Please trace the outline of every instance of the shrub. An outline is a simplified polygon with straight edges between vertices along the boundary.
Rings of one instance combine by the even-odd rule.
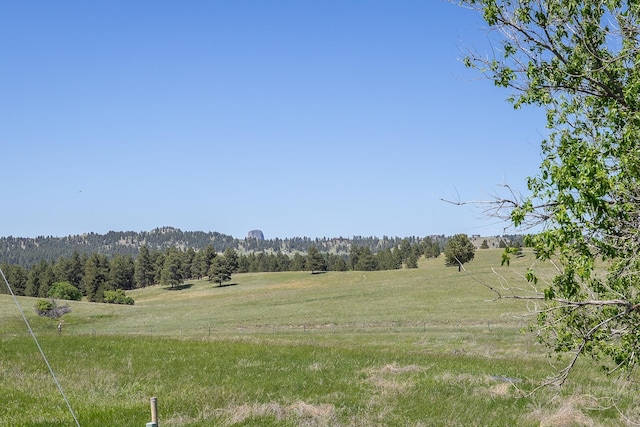
[[[35,307],[36,313],[40,316],[48,317],[54,319],[59,318],[63,315],[71,311],[70,307],[66,305],[58,306],[55,300],[52,299],[48,300],[38,300]]]
[[[73,285],[68,282],[55,282],[51,287],[48,293],[49,298],[53,298],[67,300],[75,300],[79,301],[82,297],[82,293]]]
[[[126,296],[124,290],[120,289],[113,291],[104,291],[104,303],[119,304],[133,305],[134,301],[132,297]]]

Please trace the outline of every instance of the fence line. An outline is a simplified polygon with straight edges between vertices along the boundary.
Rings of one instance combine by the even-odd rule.
[[[218,326],[214,324],[208,324],[174,329],[170,328],[164,329],[161,323],[152,325],[142,325],[135,327],[93,328],[82,325],[77,326],[65,324],[60,335],[88,335],[92,336],[109,335],[124,335],[202,338],[219,336],[263,334],[354,334],[387,333],[401,334],[410,333],[419,334],[423,333],[448,331],[455,332],[491,333],[507,329],[521,328],[525,325],[512,319],[508,321],[447,322],[419,321],[356,322],[311,324],[313,323],[293,324],[233,325]],[[39,334],[52,335],[57,333],[56,325],[42,326],[35,331]],[[0,336],[16,336],[20,333],[5,333]]]

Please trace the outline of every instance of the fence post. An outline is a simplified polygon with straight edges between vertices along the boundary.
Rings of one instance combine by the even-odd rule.
[[[151,422],[147,423],[145,427],[158,427],[157,410],[157,397],[153,397],[150,399],[151,413]]]

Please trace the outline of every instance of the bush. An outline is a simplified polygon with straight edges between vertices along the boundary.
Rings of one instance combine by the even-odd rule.
[[[114,291],[104,291],[104,303],[119,304],[133,305],[134,301],[132,297],[126,296],[124,290],[120,289]]]
[[[58,306],[55,300],[52,299],[48,300],[38,300],[35,307],[36,313],[40,316],[48,317],[54,319],[60,318],[63,315],[71,311],[70,307],[66,305]]]
[[[66,300],[75,300],[79,301],[82,297],[82,293],[74,286],[68,282],[55,282],[51,287],[47,295],[51,298]]]

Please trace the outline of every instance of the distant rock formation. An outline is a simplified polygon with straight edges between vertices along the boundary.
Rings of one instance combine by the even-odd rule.
[[[264,236],[262,231],[260,230],[250,230],[247,235],[247,239],[249,239],[264,240]]]

